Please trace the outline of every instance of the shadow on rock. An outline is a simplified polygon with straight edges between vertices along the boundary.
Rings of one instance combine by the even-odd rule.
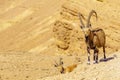
[[[106,62],[111,60],[115,58],[113,57],[109,57],[105,59],[101,58],[103,59],[100,59],[100,62]]]

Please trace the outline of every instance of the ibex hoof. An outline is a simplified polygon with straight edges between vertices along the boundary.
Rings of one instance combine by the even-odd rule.
[[[106,59],[105,57],[103,61],[107,61],[107,57]]]
[[[88,61],[87,64],[90,65],[90,61]]]
[[[93,64],[97,63],[95,62],[97,61],[93,61]]]
[[[93,61],[93,64],[97,64],[99,62],[97,61]]]

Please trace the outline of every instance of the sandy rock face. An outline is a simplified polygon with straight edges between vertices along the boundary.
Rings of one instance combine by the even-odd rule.
[[[81,49],[81,45],[80,42],[84,39],[79,35],[82,34],[78,32],[75,28],[77,26],[75,26],[71,23],[67,21],[63,20],[58,20],[54,23],[53,32],[55,40],[56,47],[57,47],[60,53],[63,53],[61,52],[70,54],[75,53],[79,53],[77,52]]]
[[[56,43],[57,47],[62,49],[67,50],[69,47],[70,41],[71,33],[73,29],[72,25],[69,24],[65,22],[60,21],[56,21],[54,24],[53,30],[54,34],[54,36],[56,39]]]

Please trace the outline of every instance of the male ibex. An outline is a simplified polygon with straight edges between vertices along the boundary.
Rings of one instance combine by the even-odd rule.
[[[65,68],[63,67],[63,63],[62,58],[60,58],[59,63],[60,64],[55,63],[55,67],[57,67],[61,74],[72,72],[74,69],[75,68],[77,67],[77,64],[75,64],[68,66]]]
[[[93,29],[91,26],[90,20],[92,15],[95,14],[97,20],[97,14],[95,10],[92,10],[89,14],[87,22],[87,25],[85,26],[82,20],[83,17],[84,19],[84,16],[80,13],[79,12],[79,17],[81,24],[81,26],[80,26],[84,33],[85,37],[85,41],[87,46],[88,58],[88,64],[90,64],[90,49],[93,49],[94,50],[94,54],[93,57],[94,63],[98,63],[98,52],[99,52],[98,48],[103,47],[104,56],[104,60],[106,60],[105,49],[105,47],[106,37],[104,32],[103,29],[99,28]]]

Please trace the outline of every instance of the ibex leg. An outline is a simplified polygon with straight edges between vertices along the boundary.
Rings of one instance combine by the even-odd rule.
[[[99,51],[96,47],[94,50],[93,61],[94,59],[94,64],[97,63],[98,63],[98,53]]]
[[[103,46],[104,58],[105,59],[106,59],[105,50],[105,46]]]
[[[89,47],[87,47],[88,57],[88,63],[86,64],[90,64],[90,51]]]

